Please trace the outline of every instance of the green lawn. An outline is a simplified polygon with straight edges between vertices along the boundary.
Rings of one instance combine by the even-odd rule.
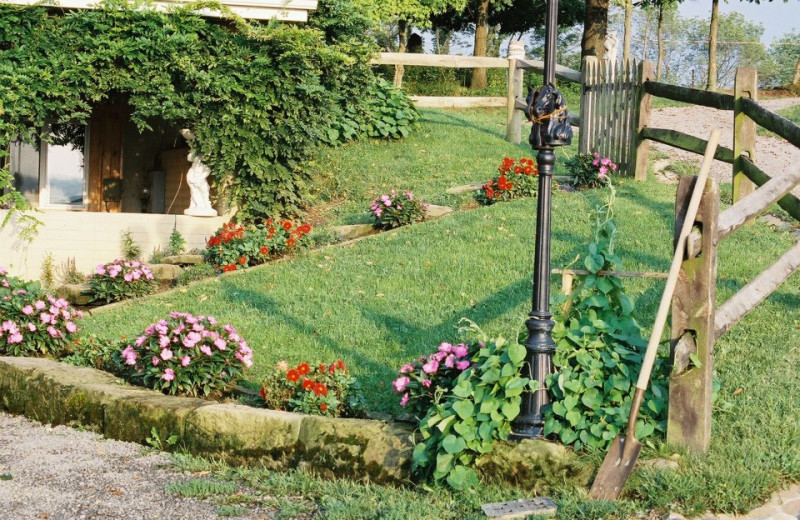
[[[800,104],[777,111],[777,113],[785,118],[798,125],[800,125]],[[757,135],[772,136],[777,138],[781,138],[776,134],[763,128],[764,127],[757,126]]]
[[[457,325],[462,316],[476,322],[490,334],[516,335],[529,311],[536,200],[523,200],[457,213],[443,220],[423,223],[358,241],[303,253],[298,257],[202,282],[94,314],[83,321],[83,331],[132,337],[172,310],[215,315],[220,321],[233,324],[256,351],[253,379],[278,360],[318,362],[343,358],[363,383],[372,410],[397,413],[399,407],[389,385],[399,365],[410,359],[433,350],[440,342],[458,339]],[[638,470],[627,488],[626,499],[613,504],[587,502],[580,490],[559,490],[559,518],[626,518],[636,511],[673,509],[695,515],[707,510],[744,511],[756,506],[784,482],[800,481],[800,380],[794,367],[800,366],[800,275],[796,275],[716,344],[716,375],[720,386],[715,406],[712,447],[707,455],[693,456],[659,444],[648,447],[645,456],[680,454],[681,466],[675,471]],[[362,221],[369,199],[390,188],[412,189],[426,201],[458,206],[467,203],[468,196],[446,196],[443,190],[451,186],[488,179],[503,156],[531,155],[526,145],[514,146],[504,142],[505,117],[501,111],[426,111],[419,132],[404,141],[356,143],[319,154],[316,168],[328,175],[321,178],[317,199],[327,206],[319,220],[337,223]],[[275,482],[277,496],[298,497],[319,518],[480,518],[479,503],[519,497],[522,491],[489,487],[460,498],[446,491],[400,490],[346,483],[325,483],[305,474],[284,475],[262,472],[256,480]],[[620,237],[617,248],[627,270],[667,271],[670,261],[675,187],[655,182],[639,183],[620,183],[615,208]],[[788,249],[795,237],[757,222],[727,238],[720,247],[718,300],[723,301]],[[553,267],[565,266],[584,250],[590,232],[589,211],[607,195],[597,190],[573,193],[555,192],[553,202]],[[651,324],[664,281],[645,279],[626,282],[644,326]],[[255,480],[234,469],[216,468],[218,475],[247,483]],[[349,511],[335,496],[350,497],[358,507]],[[599,461],[603,454],[592,454],[586,460]]]

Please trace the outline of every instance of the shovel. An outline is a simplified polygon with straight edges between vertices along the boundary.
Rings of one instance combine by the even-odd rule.
[[[639,412],[649,381],[656,355],[683,259],[687,238],[692,230],[706,181],[719,140],[720,131],[716,129],[711,132],[699,174],[694,187],[684,221],[680,232],[665,288],[657,313],[653,330],[651,334],[639,375],[627,425],[626,436],[617,436],[603,462],[593,483],[590,494],[593,499],[606,500],[614,500],[619,497],[623,487],[632,472],[642,447],[641,442],[635,438],[635,427]]]

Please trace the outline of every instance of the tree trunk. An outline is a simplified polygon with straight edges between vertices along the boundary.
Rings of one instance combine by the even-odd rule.
[[[663,4],[659,4],[658,10],[657,33],[658,57],[657,61],[656,76],[657,81],[661,81],[662,76],[664,56],[663,33]]]
[[[626,0],[625,5],[624,31],[623,44],[623,54],[622,58],[623,66],[630,60],[630,53],[632,34],[633,12],[633,0]]]
[[[581,57],[595,56],[602,61],[605,52],[604,45],[607,32],[609,0],[587,0],[586,4],[584,26],[584,31],[581,46]]]
[[[493,26],[489,26],[487,41],[487,56],[498,57],[500,54],[500,48],[503,40],[503,36],[500,32],[500,25],[495,25]]]
[[[453,31],[447,29],[435,28],[435,36],[436,54],[442,54],[446,55],[450,53],[450,49]]]
[[[474,56],[487,56],[489,27],[488,23],[489,11],[489,0],[479,0],[478,7],[476,13],[476,24],[474,42]],[[484,89],[487,85],[487,72],[485,68],[474,68],[470,86],[471,89]]]
[[[644,32],[643,45],[642,60],[645,61],[647,60],[648,41],[649,31],[650,17],[650,13],[649,9],[645,9],[645,21]]]
[[[398,33],[399,37],[398,46],[398,52],[402,53],[406,52],[408,36],[408,23],[404,20],[398,20]],[[399,88],[402,87],[402,83],[404,72],[404,66],[400,64],[395,66],[394,85]]]
[[[709,34],[709,47],[708,54],[709,58],[708,67],[708,71],[707,90],[715,91],[717,87],[717,44],[718,18],[719,0],[712,0],[712,6],[710,27]]]

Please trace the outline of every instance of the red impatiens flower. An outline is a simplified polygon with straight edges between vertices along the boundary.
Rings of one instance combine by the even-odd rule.
[[[283,228],[287,231],[289,231],[291,230],[293,226],[291,222],[290,221],[286,221],[281,224]]]
[[[274,227],[270,227],[268,230],[268,238],[272,238],[273,237],[275,233],[275,229]]]
[[[327,388],[323,383],[316,383],[313,390],[316,396],[327,396],[328,389]]]
[[[302,383],[302,388],[307,391],[314,389],[315,385],[314,381],[310,379],[303,379]]]
[[[328,408],[326,404],[325,403],[321,403],[319,407],[322,412],[323,412],[327,411]]]
[[[304,362],[297,366],[296,370],[298,371],[300,375],[306,375],[308,374],[310,370],[310,366],[306,363]]]
[[[238,268],[237,267],[235,263],[233,263],[223,266],[223,272],[229,272],[234,271]]]
[[[337,360],[336,363],[337,368],[341,370],[345,370],[345,363],[341,360]]]
[[[266,391],[265,387],[262,387],[259,392],[259,396],[260,395],[262,399],[266,399]]]
[[[269,249],[265,246],[261,246],[260,251],[261,254],[266,256],[269,252]]]
[[[293,237],[289,237],[286,242],[287,247],[293,247],[295,244],[295,238]]]
[[[325,365],[324,363],[320,363],[318,367],[319,372],[325,372]]]
[[[287,379],[291,382],[295,383],[300,379],[301,375],[301,374],[298,370],[294,369],[290,369],[287,373]]]
[[[239,259],[239,263],[242,265],[246,265],[247,263],[247,259],[245,256],[241,256]]]

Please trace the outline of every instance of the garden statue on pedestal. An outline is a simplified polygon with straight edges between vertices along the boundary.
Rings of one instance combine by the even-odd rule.
[[[211,172],[209,167],[203,163],[202,158],[194,149],[193,143],[195,139],[194,134],[188,129],[183,129],[179,132],[187,141],[190,148],[190,152],[187,159],[192,163],[187,173],[187,180],[190,190],[190,206],[183,213],[192,216],[201,216],[214,217],[218,215],[216,210],[211,205],[209,194],[209,185],[207,179]]]

